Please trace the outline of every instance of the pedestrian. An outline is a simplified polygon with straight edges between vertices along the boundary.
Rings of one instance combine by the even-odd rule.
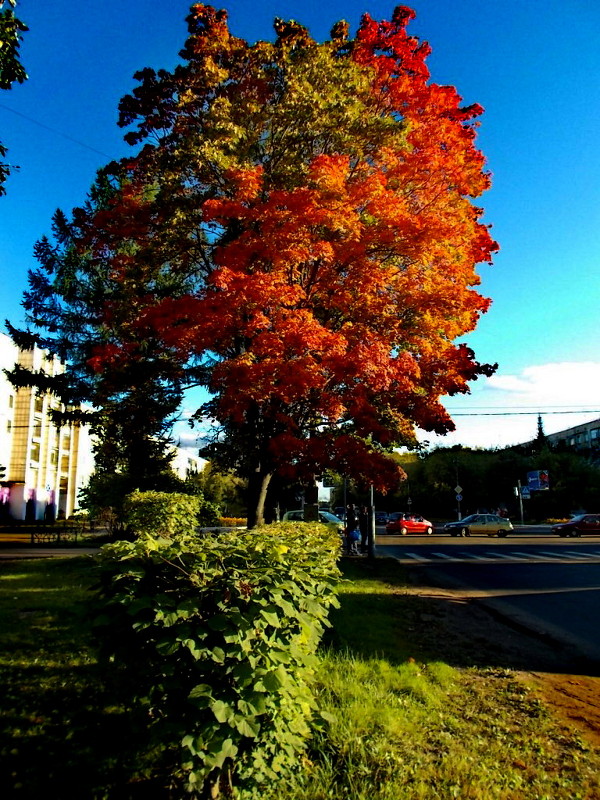
[[[366,553],[368,549],[369,514],[369,510],[367,506],[361,506],[359,510],[358,519],[361,541],[360,549],[362,553]]]
[[[349,532],[355,530],[357,527],[358,520],[357,513],[355,506],[351,503],[352,504],[348,504],[346,511],[346,527]]]
[[[345,535],[347,551],[349,555],[353,554],[357,554],[358,546],[358,540],[360,539],[360,535],[358,531],[358,516],[354,504],[350,503],[346,508],[345,521],[346,525],[345,530]]]
[[[359,555],[359,548],[360,534],[357,528],[350,530],[346,527],[346,549],[348,555]]]

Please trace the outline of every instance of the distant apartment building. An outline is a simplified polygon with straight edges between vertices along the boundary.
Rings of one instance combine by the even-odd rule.
[[[43,371],[52,376],[64,372],[64,367],[58,359],[38,348],[28,351],[17,348],[8,336],[0,333],[0,465],[5,469],[0,484],[0,518],[21,520],[39,520],[70,516],[77,508],[78,492],[87,482],[93,470],[93,457],[88,427],[71,423],[58,427],[51,419],[50,410],[62,408],[60,402],[53,395],[42,394],[31,388],[14,389],[3,371],[18,364],[26,368]]]
[[[550,434],[546,434],[547,441],[552,445],[562,445],[573,448],[575,450],[585,450],[600,454],[600,418],[593,421],[574,426],[565,430]]]
[[[567,447],[571,447],[575,450],[587,450],[594,454],[600,455],[600,418],[589,422],[585,422],[580,425],[575,425],[571,428],[555,433],[550,433],[546,434],[546,438],[549,444],[554,445],[562,445]]]

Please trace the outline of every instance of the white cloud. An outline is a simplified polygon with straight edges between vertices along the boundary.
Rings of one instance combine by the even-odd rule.
[[[471,395],[447,398],[445,404],[456,423],[456,431],[445,437],[432,436],[422,432],[419,438],[430,442],[431,446],[450,446],[457,444],[474,447],[499,447],[533,440],[537,431],[537,414],[541,413],[545,432],[553,433],[600,417],[600,362],[561,362],[527,366],[517,373],[499,373],[474,383]]]
[[[561,362],[525,367],[519,375],[508,375],[496,374],[487,379],[487,389],[504,392],[513,399],[543,406],[552,405],[597,405],[600,401],[600,362]]]

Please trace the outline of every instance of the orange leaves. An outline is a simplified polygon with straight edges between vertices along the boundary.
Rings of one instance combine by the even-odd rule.
[[[475,146],[476,120],[483,110],[476,104],[463,108],[456,88],[431,83],[426,61],[430,47],[406,32],[414,11],[399,5],[391,20],[376,21],[365,14],[355,39],[347,39],[346,27],[338,25],[332,42],[317,44],[299,24],[277,21],[277,41],[251,45],[230,35],[225,14],[200,3],[192,8],[184,63],[172,73],[144,73],[142,86],[123,104],[124,124],[138,123],[136,138],[149,140],[131,165],[132,186],[101,221],[107,246],[120,236],[136,245],[114,259],[113,269],[122,281],[133,280],[135,258],[168,271],[198,265],[187,296],[163,299],[139,313],[140,330],[149,330],[182,357],[215,359],[208,386],[215,394],[214,413],[227,430],[250,431],[255,445],[277,470],[293,463],[296,471],[333,457],[347,473],[361,471],[360,461],[390,477],[377,449],[414,441],[414,425],[442,431],[453,425],[438,400],[447,392],[466,391],[469,381],[485,370],[470,352],[452,342],[472,329],[490,302],[474,289],[478,284],[477,264],[490,260],[497,247],[472,200],[490,186],[483,156]]]

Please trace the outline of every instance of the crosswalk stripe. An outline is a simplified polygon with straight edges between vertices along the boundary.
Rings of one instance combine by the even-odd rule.
[[[570,559],[579,558],[579,555],[570,555],[566,552],[554,552],[540,551],[540,555],[544,555],[549,556],[553,558],[566,558]]]
[[[505,554],[499,553],[491,552],[487,554],[490,558],[512,559],[514,558],[514,554],[510,553],[511,554]]]
[[[560,550],[558,551],[538,551],[532,552],[510,551],[506,553],[491,551],[486,551],[484,556],[466,551],[458,551],[455,555],[439,552],[433,552],[423,555],[413,552],[403,553],[399,558],[410,559],[415,561],[431,563],[441,559],[445,562],[489,561],[502,559],[508,561],[530,561],[552,559],[582,560],[596,558],[600,558],[600,551],[586,552]]]
[[[489,558],[487,557],[469,553],[462,553],[463,557],[470,559],[477,560],[489,560]]]
[[[536,553],[528,552],[513,551],[513,556],[515,556],[519,558],[524,558],[529,560],[532,559],[536,558]]]

